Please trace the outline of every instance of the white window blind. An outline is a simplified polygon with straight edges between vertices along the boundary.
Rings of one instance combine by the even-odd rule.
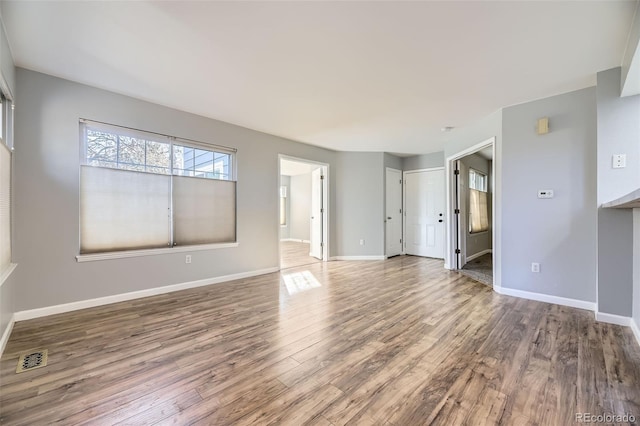
[[[174,239],[175,245],[186,245],[231,242],[236,241],[236,223],[235,219],[236,203],[236,182],[230,181],[173,176],[173,207]]]
[[[117,126],[86,121],[81,122],[83,136],[80,201],[80,253],[84,254],[203,244],[236,242],[236,188],[234,164],[235,150]]]
[[[170,243],[170,177],[165,175],[137,172],[100,167],[82,166],[80,192],[81,254],[124,250],[168,247]]]
[[[0,146],[0,272],[5,270],[11,262],[11,220],[10,216],[11,206],[11,153],[6,146]]]
[[[470,220],[469,227],[470,233],[482,232],[488,230],[488,215],[487,196],[487,192],[470,189]]]

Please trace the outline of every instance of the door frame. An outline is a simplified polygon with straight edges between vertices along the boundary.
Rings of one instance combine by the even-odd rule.
[[[325,262],[329,260],[330,233],[329,230],[330,200],[329,192],[330,190],[330,165],[326,163],[283,154],[278,154],[277,171],[277,186],[275,192],[279,198],[281,182],[281,160],[288,160],[303,163],[322,166],[324,176],[322,190],[323,217],[322,226],[322,241],[323,245],[322,254],[322,261]],[[278,255],[279,261],[278,266],[281,270],[281,256],[280,225],[279,220],[275,221],[277,227]],[[276,204],[277,210],[276,219],[279,219],[279,201]]]
[[[402,222],[403,230],[403,241],[402,248],[403,254],[406,254],[406,188],[406,176],[407,174],[432,171],[445,170],[445,167],[439,166],[440,167],[435,167],[419,169],[403,171],[402,176],[402,191],[403,199],[402,206],[403,212],[402,216],[403,220]],[[446,215],[445,220],[445,261],[446,257],[447,229],[448,215]],[[447,193],[447,184],[445,178],[445,210],[448,202]],[[445,173],[446,176],[446,170]]]
[[[455,229],[455,218],[453,214],[455,207],[456,186],[455,181],[452,177],[455,166],[455,161],[484,149],[488,147],[492,147],[492,178],[493,182],[492,189],[492,236],[493,278],[493,286],[495,290],[501,288],[501,276],[500,272],[501,256],[501,246],[499,237],[501,234],[501,207],[500,203],[501,185],[501,176],[496,172],[500,169],[496,166],[501,159],[496,155],[498,154],[496,137],[492,137],[452,155],[446,158],[445,165],[446,169],[445,173],[446,191],[446,207],[447,225],[445,228],[445,237],[446,243],[444,268],[451,270],[455,270],[455,259],[456,255],[455,250],[455,240],[458,236]]]

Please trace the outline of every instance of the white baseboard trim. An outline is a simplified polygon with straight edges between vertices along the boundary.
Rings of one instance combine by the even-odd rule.
[[[470,261],[486,254],[492,253],[492,249],[486,249],[470,256],[468,256],[466,257],[466,261],[468,262]]]
[[[1,357],[3,353],[7,343],[10,337],[15,321],[15,315],[12,315],[9,322],[0,339],[0,357]]]
[[[241,273],[175,284],[132,292],[85,300],[47,307],[17,312],[14,315],[14,321],[22,321],[62,313],[99,306],[151,296],[182,290],[246,278],[280,271],[280,267],[274,267],[242,273]]]
[[[370,256],[334,256],[330,258],[330,260],[347,261],[360,261],[365,260],[363,261],[380,260],[385,260],[387,256],[381,255],[374,255]]]
[[[640,325],[638,324],[631,318],[630,325],[630,327],[637,341],[638,345],[640,345]]]
[[[596,303],[579,300],[544,294],[502,287],[494,287],[494,291],[500,294],[512,296],[526,299],[544,302],[588,310],[595,311],[596,307]]]
[[[283,238],[285,239],[280,239],[281,242],[297,242],[310,244],[310,240],[299,239],[291,238]]]
[[[632,318],[618,315],[599,312],[595,311],[595,319],[600,322],[602,322],[619,325],[626,326],[631,326],[631,319]]]

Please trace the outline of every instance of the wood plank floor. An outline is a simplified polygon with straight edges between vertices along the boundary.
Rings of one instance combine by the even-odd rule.
[[[265,424],[318,425],[371,424],[387,425],[456,424],[573,425],[576,412],[630,414],[640,417],[640,350],[628,328],[595,322],[591,312],[498,295],[486,286],[455,272],[443,270],[441,261],[401,255],[386,261],[321,263],[267,275],[17,323],[0,364],[0,422],[13,425],[63,424],[68,425],[159,424],[238,425]],[[32,371],[14,374],[20,352],[38,348],[49,349],[49,366]]]
[[[316,263],[321,263],[321,261],[316,258],[309,255],[310,246],[309,243],[290,241],[281,241],[280,244],[281,269],[284,269]]]

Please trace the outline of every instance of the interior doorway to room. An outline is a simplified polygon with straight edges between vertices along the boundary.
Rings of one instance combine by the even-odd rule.
[[[404,171],[404,216],[405,228],[404,248],[406,254],[442,259],[445,253],[445,179],[444,168],[440,167],[431,169]]]
[[[281,156],[279,161],[280,171],[279,206],[280,266],[283,269],[321,262],[328,260],[328,166],[324,164],[288,157]]]
[[[452,239],[453,257],[453,268],[475,280],[493,286],[493,245],[494,237],[493,221],[494,205],[493,201],[494,185],[494,154],[493,141],[475,151],[469,152],[451,160],[451,180],[454,193],[452,197],[453,229]]]

